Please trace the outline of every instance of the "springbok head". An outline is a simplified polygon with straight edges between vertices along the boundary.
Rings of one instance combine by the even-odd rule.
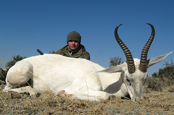
[[[165,58],[170,54],[173,52],[164,55],[152,58],[148,60],[147,59],[147,55],[150,47],[153,41],[155,34],[155,30],[152,24],[146,23],[151,26],[152,30],[151,35],[144,47],[141,54],[141,59],[139,59],[133,58],[133,57],[130,51],[126,45],[123,42],[118,35],[117,31],[118,29],[122,24],[118,25],[115,29],[115,36],[116,40],[120,46],[124,53],[126,57],[127,61],[120,65],[115,66],[108,68],[103,71],[111,73],[118,72],[122,72],[121,75],[123,79],[123,84],[124,82],[127,91],[132,100],[133,101],[137,101],[144,98],[143,93],[144,95],[144,88],[145,82],[148,76],[147,69],[149,67],[161,61]]]

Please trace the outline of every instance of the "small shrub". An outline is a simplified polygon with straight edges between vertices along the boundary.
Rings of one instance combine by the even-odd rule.
[[[146,82],[146,89],[147,87],[146,92],[149,88],[150,89],[153,91],[162,91],[162,83],[160,79],[158,78],[149,77]]]

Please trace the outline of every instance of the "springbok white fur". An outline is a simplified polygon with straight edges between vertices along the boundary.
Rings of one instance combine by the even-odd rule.
[[[135,71],[133,74],[128,71],[127,62],[124,62],[123,64],[111,67],[106,69],[99,65],[93,62],[89,61],[85,59],[65,57],[57,54],[45,54],[43,55],[35,56],[24,59],[18,62],[12,67],[10,69],[7,74],[6,81],[6,87],[2,90],[6,92],[10,91],[14,91],[19,93],[28,92],[31,96],[35,96],[38,93],[42,93],[45,91],[49,91],[55,94],[62,90],[65,90],[66,94],[73,94],[77,98],[84,100],[94,100],[98,101],[102,99],[107,100],[109,96],[113,95],[117,97],[124,97],[129,94],[133,102],[143,98],[143,92],[145,82],[148,76],[147,72],[143,72],[139,69],[140,59],[134,59]],[[147,68],[159,62],[168,56],[171,52],[170,53],[147,60]],[[33,81],[26,86],[24,86],[29,80]]]

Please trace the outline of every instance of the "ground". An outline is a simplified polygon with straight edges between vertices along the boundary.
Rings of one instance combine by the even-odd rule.
[[[128,98],[124,99],[111,97],[110,99],[104,101],[98,102],[84,101],[76,99],[76,100],[71,99],[70,96],[66,96],[63,94],[59,93],[58,95],[54,95],[50,93],[46,92],[36,97],[31,97],[27,94],[20,94],[12,92],[7,92],[9,93],[2,92],[3,87],[4,89],[5,84],[1,84],[0,87],[0,114],[5,115],[50,115],[73,114],[77,115],[90,114],[92,115],[97,114],[122,115],[174,115],[174,94],[173,90],[168,90],[172,88],[166,88],[162,91],[161,92],[157,91],[149,91],[144,94],[146,98],[146,99],[141,100],[138,102],[133,102],[129,99]]]

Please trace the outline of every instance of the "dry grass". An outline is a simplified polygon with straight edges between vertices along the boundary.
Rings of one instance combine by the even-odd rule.
[[[28,94],[20,94],[12,92],[6,93],[2,92],[2,88],[3,89],[5,85],[0,85],[0,114],[19,115],[19,114],[24,115],[28,114],[29,115],[36,115],[34,114],[41,115],[45,115],[72,114],[82,114],[80,115],[87,114],[95,115],[102,114],[121,114],[119,115],[126,114],[135,114],[139,115],[150,114],[169,114],[169,115],[174,113],[174,92],[169,92],[167,88],[163,89],[164,90],[160,92],[158,91],[149,91],[149,93],[145,93],[145,95],[146,99],[133,103],[130,99],[111,98],[108,100],[103,101],[99,102],[94,102],[75,99],[71,99],[70,96],[66,96],[61,92],[57,95],[53,95],[52,93],[46,92],[42,94],[35,98],[30,97]]]

